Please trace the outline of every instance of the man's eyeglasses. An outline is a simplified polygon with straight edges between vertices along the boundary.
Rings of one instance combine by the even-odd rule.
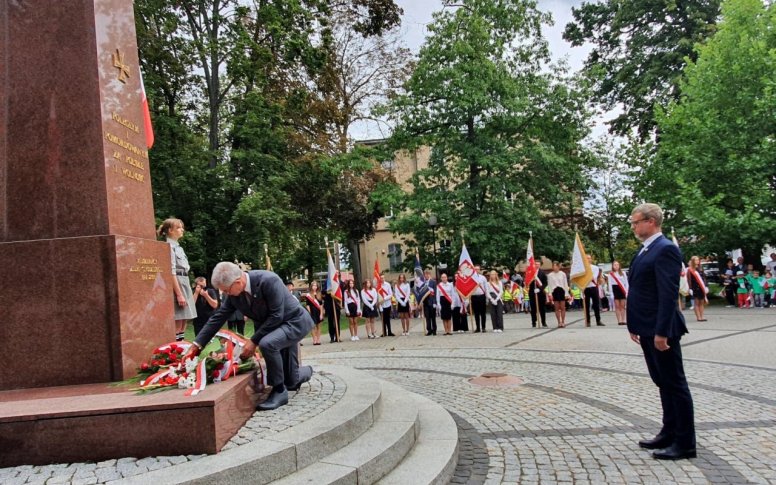
[[[633,227],[637,226],[639,223],[644,222],[649,220],[648,218],[644,218],[642,219],[636,220],[632,220],[630,221],[630,225]]]

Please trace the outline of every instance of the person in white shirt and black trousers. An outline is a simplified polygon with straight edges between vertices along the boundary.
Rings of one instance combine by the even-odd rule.
[[[584,291],[585,307],[585,326],[590,327],[590,309],[593,308],[597,326],[605,326],[601,321],[600,310],[600,298],[599,285],[603,283],[602,272],[601,268],[592,264],[592,259],[588,254],[588,260],[590,263],[593,274],[593,278]]]

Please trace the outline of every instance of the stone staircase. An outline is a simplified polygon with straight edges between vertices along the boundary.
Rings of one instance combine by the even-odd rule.
[[[449,413],[433,401],[353,369],[330,365],[316,366],[315,370],[333,373],[346,383],[347,389],[343,397],[329,408],[312,418],[275,435],[193,461],[113,482],[117,484],[180,484],[238,483],[291,485],[302,484],[444,484],[449,482],[456,467],[458,451],[458,435],[456,425]]]

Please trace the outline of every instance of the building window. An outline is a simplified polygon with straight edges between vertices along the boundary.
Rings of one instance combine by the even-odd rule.
[[[395,272],[401,271],[402,267],[402,251],[401,244],[393,243],[388,245],[388,252],[390,271]]]

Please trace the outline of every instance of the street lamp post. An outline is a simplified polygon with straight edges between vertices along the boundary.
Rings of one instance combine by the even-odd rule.
[[[433,214],[428,217],[428,223],[432,230],[433,244],[434,263],[435,273],[435,277],[437,281],[439,280],[438,261],[437,255],[436,240],[435,229],[437,225],[437,216]]]

